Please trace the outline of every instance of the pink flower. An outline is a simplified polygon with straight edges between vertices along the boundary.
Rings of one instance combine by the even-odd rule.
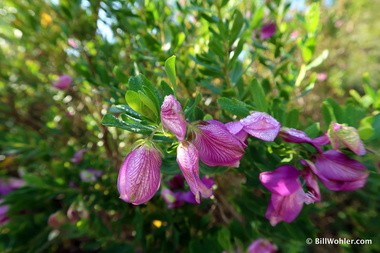
[[[69,40],[68,38],[68,43],[71,47],[76,48],[78,48],[78,46],[75,40],[70,38]]]
[[[275,139],[279,132],[281,125],[278,121],[271,116],[265,113],[261,112],[254,112],[245,118],[241,119],[240,122],[243,126],[243,130],[252,136],[265,141],[272,141]]]
[[[335,150],[339,149],[342,144],[358,155],[363,155],[367,152],[366,151],[363,144],[361,140],[358,132],[355,128],[351,127],[349,127],[343,124],[339,124],[335,122],[331,122],[330,128],[328,132],[328,136],[330,140],[332,146]]]
[[[80,171],[80,177],[83,182],[91,182],[96,181],[96,179],[100,177],[103,173],[101,170],[96,170],[92,168],[89,169]]]
[[[177,101],[173,95],[170,95],[166,96],[164,101],[161,107],[161,121],[165,128],[174,133],[176,137],[179,141],[183,141],[186,134],[186,122],[182,109],[181,104]]]
[[[160,169],[162,162],[159,151],[152,142],[146,141],[139,146],[128,155],[125,160],[120,169],[118,179],[118,189],[121,199],[132,204],[137,205],[144,203],[150,200],[158,190],[160,185]]]
[[[318,73],[316,76],[317,80],[320,81],[325,81],[326,80],[328,76],[327,73],[323,72],[322,73]]]
[[[9,208],[9,206],[7,205],[1,205],[4,201],[3,199],[0,199],[0,222],[0,226],[6,224],[10,219],[6,216],[8,215],[6,215]]]
[[[60,75],[58,79],[53,83],[53,87],[60,90],[65,90],[69,88],[71,86],[72,82],[72,78],[68,75]]]
[[[248,133],[243,129],[244,127],[241,123],[240,121],[235,121],[225,124],[225,125],[230,133],[231,133],[240,140],[244,143],[248,137]]]
[[[290,38],[294,39],[298,37],[299,35],[298,31],[294,31],[290,34]]]
[[[369,173],[366,167],[361,163],[355,160],[351,159],[345,154],[339,151],[329,150],[319,155],[316,159],[315,164],[308,161],[303,161],[303,164],[308,166],[318,177],[326,188],[333,191],[349,191],[356,190],[364,186]]]
[[[165,189],[161,191],[161,195],[168,206],[170,208],[177,208],[182,206],[185,202],[182,198],[184,192],[173,192],[169,189],[165,188],[167,189]]]
[[[264,40],[269,38],[273,36],[275,34],[276,30],[276,24],[273,22],[271,22],[266,24],[261,28],[260,35],[260,40]]]
[[[0,177],[0,195],[6,195],[13,191],[13,190],[17,189],[21,187],[25,184],[25,181],[21,179],[17,178],[1,179]]]
[[[72,162],[77,165],[82,161],[84,153],[88,152],[87,151],[86,149],[81,149],[83,150],[80,150],[74,153],[73,157],[69,160]]]
[[[195,127],[192,128],[190,134],[190,139],[198,150],[199,152],[199,157],[203,163],[209,166],[239,167],[239,162],[245,153],[244,148],[247,146],[229,132],[226,126],[222,123],[215,120],[209,120],[207,121],[200,121],[195,123]]]
[[[252,242],[248,249],[248,253],[274,253],[278,250],[277,246],[268,240],[261,238],[258,239]]]
[[[312,192],[305,193],[299,178],[302,172],[292,166],[286,165],[277,168],[276,171],[260,173],[260,180],[264,187],[273,193],[272,194],[271,199],[266,212],[265,216],[270,222],[272,226],[275,226],[278,222],[283,221],[290,223],[298,216],[302,209],[304,203],[309,204],[320,200],[320,196],[315,196],[314,193],[319,194],[319,188],[312,177],[308,178],[306,181],[308,185],[312,190]]]
[[[205,198],[209,198],[213,195],[213,191],[209,188],[200,180],[199,175],[199,156],[197,148],[191,143],[186,141],[182,141],[179,145],[177,149],[177,162],[189,186],[191,191],[195,196],[196,202],[200,204],[200,195]]]

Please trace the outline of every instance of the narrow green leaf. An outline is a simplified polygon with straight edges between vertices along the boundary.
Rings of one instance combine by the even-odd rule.
[[[246,108],[246,104],[243,102],[235,99],[231,99],[226,97],[222,97],[218,99],[218,104],[225,110],[237,116],[242,118],[247,116],[250,114],[249,109]]]
[[[310,63],[307,65],[306,70],[309,70],[318,66],[326,59],[327,59],[329,52],[326,48],[319,56]]]
[[[299,119],[299,111],[296,109],[292,109],[286,116],[286,126],[292,128],[296,128],[298,127]]]
[[[113,74],[114,74],[118,82],[125,84],[128,84],[129,77],[117,66],[115,66],[113,70]]]
[[[177,87],[176,84],[176,75],[175,64],[176,56],[172,55],[174,56],[172,56],[166,60],[165,65],[165,70],[174,91],[175,92]]]
[[[189,106],[184,110],[185,116],[185,118],[191,117],[189,116],[194,112],[196,105],[200,104],[199,103],[202,99],[202,98],[201,94],[198,93],[194,101],[194,103]]]
[[[233,44],[240,34],[241,31],[244,23],[244,18],[240,11],[237,10],[235,16],[233,25],[230,33],[229,44],[231,46]]]
[[[253,79],[251,83],[251,90],[255,105],[256,105],[257,110],[264,112],[267,112],[267,107],[266,96],[262,86],[257,79]]]
[[[146,134],[150,134],[154,129],[150,127],[131,123],[125,122],[115,117],[114,115],[106,113],[104,116],[101,123],[106,126],[111,127],[115,127],[130,131],[135,133]]]
[[[123,111],[128,114],[135,117],[139,117],[141,114],[132,109],[129,105],[125,104],[118,104],[120,105],[115,105],[116,108]]]
[[[171,87],[163,80],[162,80],[160,85],[162,92],[163,96],[172,95],[174,95],[174,93]]]

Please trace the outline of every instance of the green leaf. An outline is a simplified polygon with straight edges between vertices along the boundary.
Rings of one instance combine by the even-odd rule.
[[[317,29],[319,24],[320,8],[319,3],[315,2],[311,4],[308,10],[305,15],[306,20],[305,21],[305,25],[307,30],[310,34],[314,34],[315,33]]]
[[[233,25],[230,34],[229,43],[230,47],[235,41],[238,37],[242,29],[244,22],[244,18],[240,11],[236,11],[236,12]]]
[[[160,108],[159,110],[159,108],[157,99],[153,96],[153,99],[145,93],[141,91],[138,92],[141,101],[157,116],[159,115]],[[144,89],[143,90],[144,92]]]
[[[129,79],[129,77],[117,66],[115,66],[113,70],[113,73],[118,82],[125,84],[127,84]]]
[[[194,111],[196,107],[202,99],[202,98],[201,94],[198,93],[195,99],[193,104],[192,105],[187,107],[184,112],[186,118],[190,117],[190,116]]]
[[[237,116],[242,118],[248,116],[250,113],[246,106],[247,106],[245,103],[236,99],[232,99],[224,97],[222,97],[218,99],[218,104],[225,110]]]
[[[145,114],[143,112],[143,105],[141,101],[138,93],[132,90],[128,90],[126,93],[125,98],[129,106],[135,111],[141,114]]]
[[[325,59],[327,59],[329,52],[326,48],[319,56],[310,63],[307,65],[306,70],[306,71],[316,67],[320,65]]]
[[[125,104],[118,104],[120,105],[115,105],[116,108],[125,112],[125,113],[135,117],[139,117],[141,114],[132,109],[129,105]]]
[[[232,246],[230,238],[231,237],[229,229],[225,227],[224,227],[220,229],[217,234],[217,238],[218,242],[223,249],[227,251],[230,251],[232,248]]]
[[[171,84],[174,91],[175,92],[177,87],[176,84],[176,73],[175,66],[176,56],[172,55],[174,56],[172,56],[166,60],[165,65],[165,69],[166,73],[169,78]]]
[[[144,75],[140,74],[130,78],[128,84],[129,89],[136,92],[140,91],[144,85],[148,87],[153,90],[154,88],[154,86],[152,84]]]
[[[320,124],[321,123],[317,122],[315,123],[314,123],[306,129],[305,130],[304,132],[311,138],[315,138],[319,136],[320,130]]]
[[[257,79],[254,79],[251,83],[251,91],[257,110],[264,112],[267,112],[267,105],[265,93],[262,86]]]
[[[297,109],[293,109],[287,114],[286,119],[286,126],[292,128],[296,128],[298,127],[299,119],[299,111]]]
[[[162,80],[160,85],[162,92],[163,96],[172,95],[174,95],[174,92],[170,86],[163,80]]]
[[[150,134],[154,129],[154,128],[146,126],[125,122],[115,117],[114,115],[106,113],[104,116],[101,123],[106,126],[111,127],[115,127],[130,131],[135,133],[146,134]]]

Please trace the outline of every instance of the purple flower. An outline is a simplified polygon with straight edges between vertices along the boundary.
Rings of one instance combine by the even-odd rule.
[[[160,185],[160,169],[162,162],[159,151],[152,142],[146,141],[139,146],[128,155],[125,160],[120,169],[118,177],[118,189],[121,199],[132,204],[137,205],[144,203],[150,200],[158,190]]]
[[[182,174],[178,174],[176,175],[168,181],[167,182],[168,186],[173,190],[175,190],[184,188],[184,178]]]
[[[97,181],[95,180],[103,174],[104,173],[100,170],[96,170],[92,168],[85,170],[80,171],[80,177],[83,182],[90,182]]]
[[[161,107],[161,121],[165,128],[174,133],[176,137],[179,141],[183,141],[186,134],[186,122],[182,109],[181,104],[177,101],[173,95],[170,95],[166,96],[164,101]]]
[[[80,202],[74,202],[72,203],[67,211],[67,217],[71,223],[75,223],[80,219],[85,219],[85,220],[89,219],[90,215],[89,212],[84,205],[83,201],[78,201]]]
[[[0,226],[5,224],[10,220],[6,215],[9,208],[9,206],[7,205],[1,205],[4,201],[3,199],[0,199],[0,222]]]
[[[6,195],[13,191],[13,190],[17,189],[21,187],[25,184],[25,181],[21,179],[17,178],[1,179],[0,177],[0,195]]]
[[[226,124],[225,125],[230,133],[232,134],[244,143],[248,137],[248,133],[243,129],[244,126],[242,125],[240,121],[234,121]]]
[[[195,196],[196,202],[200,204],[200,193],[204,198],[208,198],[213,195],[213,191],[209,188],[200,180],[199,175],[199,162],[198,158],[199,156],[197,148],[193,144],[186,141],[182,141],[179,145],[177,149],[177,162],[189,186],[191,191]]]
[[[82,161],[84,153],[88,152],[87,151],[86,149],[81,149],[83,150],[80,150],[74,153],[73,157],[69,160],[72,162],[77,165]]]
[[[244,149],[246,145],[228,131],[227,127],[222,123],[215,120],[209,120],[207,121],[200,121],[195,123],[195,127],[192,127],[190,134],[190,138],[193,143],[199,152],[199,157],[203,163],[209,166],[239,167],[239,163],[245,152]]]
[[[318,73],[316,76],[317,80],[320,81],[325,81],[326,80],[328,76],[327,73],[323,72],[322,73]]]
[[[268,240],[266,239],[260,238],[252,242],[248,249],[248,253],[273,253],[277,251],[277,246]]]
[[[65,90],[69,88],[71,86],[72,82],[72,78],[68,75],[60,75],[58,79],[59,80],[54,81],[53,86],[55,88],[61,90]]]
[[[343,124],[339,124],[335,122],[331,122],[331,124],[328,132],[328,136],[330,140],[332,146],[335,150],[339,149],[342,144],[358,155],[363,155],[367,152],[366,151],[363,144],[361,140],[358,132],[355,128],[351,127],[349,127]]]
[[[316,159],[315,164],[308,161],[303,161],[302,163],[310,168],[318,177],[326,188],[333,191],[349,191],[356,190],[364,186],[369,173],[366,167],[361,163],[355,160],[351,159],[345,154],[339,151],[329,150],[319,155]]]
[[[271,116],[265,113],[261,112],[254,112],[245,118],[241,119],[240,122],[243,126],[243,130],[252,136],[265,141],[272,141],[275,139],[279,132],[281,125],[278,121]]]
[[[280,137],[285,141],[291,143],[313,143],[313,140],[309,137],[308,137],[306,133],[302,131],[296,129],[284,127],[281,127],[279,134]]]
[[[260,180],[264,187],[273,193],[272,194],[271,199],[266,212],[265,216],[270,222],[272,226],[275,226],[278,222],[283,221],[290,223],[298,216],[302,209],[304,203],[309,204],[318,201],[318,197],[314,196],[312,192],[306,193],[304,192],[299,178],[302,172],[292,166],[286,165],[277,168],[277,169],[271,172],[264,172],[260,174]],[[318,187],[318,185],[308,185],[311,187]],[[319,193],[319,188],[313,190]]]
[[[260,40],[264,40],[269,38],[273,36],[275,34],[276,30],[276,24],[273,22],[271,22],[266,24],[261,28],[260,35]]]
[[[185,192],[173,192],[169,189],[166,188],[161,191],[161,195],[168,206],[170,208],[177,208],[182,206],[185,202],[182,197],[184,193]]]

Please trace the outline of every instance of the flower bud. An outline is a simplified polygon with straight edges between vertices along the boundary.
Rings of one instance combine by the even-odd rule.
[[[160,151],[156,148],[152,142],[145,141],[128,155],[125,160],[120,169],[118,177],[118,189],[121,199],[132,204],[137,205],[144,203],[150,200],[158,190],[160,185],[160,169],[162,162],[160,155]]]
[[[328,132],[328,134],[332,147],[336,150],[340,148],[341,144],[342,144],[358,155],[363,155],[367,152],[366,151],[363,144],[361,140],[358,132],[355,128],[346,126],[346,125],[333,122],[332,121]]]
[[[65,90],[69,88],[71,86],[72,82],[72,78],[68,75],[60,75],[58,79],[53,83],[53,87],[60,90]]]
[[[186,121],[180,104],[175,98],[173,95],[169,95],[167,96],[166,96],[164,101],[161,107],[161,121],[165,128],[174,133],[176,137],[179,141],[183,141],[186,134]]]

